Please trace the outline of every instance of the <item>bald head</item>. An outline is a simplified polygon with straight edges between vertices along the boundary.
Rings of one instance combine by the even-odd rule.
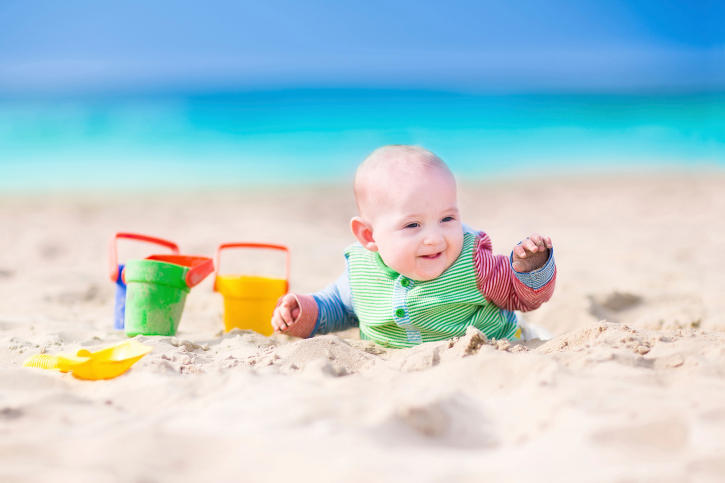
[[[396,184],[412,177],[419,177],[426,176],[433,172],[449,177],[453,181],[453,176],[446,163],[433,153],[419,146],[397,145],[388,145],[375,150],[361,163],[356,172],[354,183],[354,189],[358,210],[361,216],[369,219],[373,217],[378,208],[385,205],[390,196],[394,196]]]

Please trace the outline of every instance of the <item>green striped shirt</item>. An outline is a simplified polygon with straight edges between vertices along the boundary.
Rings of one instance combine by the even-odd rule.
[[[359,320],[361,338],[392,347],[410,347],[424,342],[439,341],[464,335],[467,327],[475,326],[492,339],[513,338],[517,331],[517,324],[501,309],[488,301],[478,289],[474,259],[476,234],[465,232],[462,251],[455,263],[437,278],[429,281],[415,281],[399,274],[384,264],[378,253],[369,251],[359,245],[353,245],[347,248],[345,253],[348,260],[349,278],[355,314]]]

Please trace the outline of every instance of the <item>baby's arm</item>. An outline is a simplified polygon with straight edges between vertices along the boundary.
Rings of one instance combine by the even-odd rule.
[[[289,293],[280,299],[273,315],[271,323],[276,332],[306,338],[318,334],[340,331],[359,326],[358,320],[354,312],[347,268],[337,281],[320,291],[310,295]]]
[[[555,285],[556,269],[551,239],[534,234],[515,247],[510,257],[493,255],[490,238],[486,234],[481,233],[475,255],[475,260],[480,290],[489,301],[506,310],[530,311],[536,309],[551,298]]]

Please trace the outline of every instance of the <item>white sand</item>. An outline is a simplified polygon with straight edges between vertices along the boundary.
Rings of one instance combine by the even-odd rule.
[[[108,381],[80,381],[67,374],[19,367],[29,355],[100,348],[125,337],[112,329],[113,285],[106,276],[106,241],[113,231],[137,231],[178,240],[184,252],[211,255],[219,242],[255,240],[289,244],[293,259],[292,290],[313,292],[335,279],[343,268],[342,250],[352,239],[346,226],[355,206],[347,189],[282,190],[243,195],[215,194],[162,197],[0,198],[0,481],[324,481],[477,481],[642,482],[725,481],[725,210],[725,177],[712,174],[587,180],[554,180],[463,187],[461,197],[464,221],[491,234],[495,252],[506,253],[532,230],[547,234],[554,240],[559,274],[555,298],[527,318],[558,335],[553,341],[513,345],[480,340],[474,332],[457,341],[428,344],[407,350],[389,350],[356,339],[354,331],[304,340],[235,331],[220,337],[222,298],[211,291],[211,278],[191,291],[177,338],[137,337],[155,349],[120,378]]]

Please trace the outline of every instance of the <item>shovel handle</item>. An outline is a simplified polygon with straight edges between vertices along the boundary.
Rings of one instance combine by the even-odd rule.
[[[31,367],[52,370],[59,370],[59,358],[55,356],[43,354],[37,354],[30,357],[23,362],[23,367]]]
[[[118,269],[117,244],[117,239],[121,238],[141,241],[158,245],[163,246],[170,249],[173,254],[179,254],[179,247],[173,242],[158,238],[140,234],[120,232],[112,236],[109,242],[109,274],[112,282],[116,282],[119,276]]]
[[[266,249],[270,249],[282,251],[286,252],[286,266],[285,279],[286,283],[285,288],[285,293],[289,290],[290,267],[290,253],[289,248],[283,245],[259,243],[241,242],[237,243],[225,243],[220,245],[217,250],[215,260],[215,276],[214,289],[216,292],[216,279],[220,270],[221,251],[230,248],[243,248]]]

